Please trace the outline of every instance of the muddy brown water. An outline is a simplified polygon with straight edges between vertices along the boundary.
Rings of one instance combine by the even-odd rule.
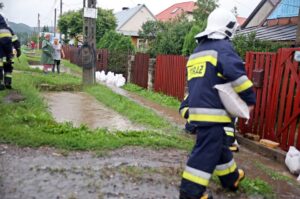
[[[108,108],[93,97],[83,92],[48,92],[43,94],[49,106],[50,111],[57,122],[71,122],[77,127],[84,124],[93,129],[100,128],[106,128],[109,130],[120,130],[124,131],[129,130],[143,130],[144,127],[134,124],[126,118],[122,116],[116,112]]]

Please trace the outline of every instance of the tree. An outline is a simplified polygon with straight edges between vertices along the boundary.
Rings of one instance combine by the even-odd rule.
[[[97,48],[106,48],[112,51],[117,51],[126,52],[133,51],[134,49],[134,47],[131,41],[130,37],[126,36],[123,35],[118,33],[113,30],[111,30],[105,33],[105,34],[100,40],[97,44]]]
[[[205,19],[207,19],[208,15],[217,7],[218,7],[218,0],[197,0],[197,10],[196,8],[193,12],[193,16],[196,22],[197,21],[201,21]]]
[[[50,32],[49,27],[47,26],[43,26],[42,31],[43,32]]]
[[[190,31],[185,37],[184,43],[182,51],[182,53],[184,56],[188,56],[188,55],[192,54],[193,50],[195,49],[197,44],[195,38],[194,38],[197,34],[205,29],[205,26],[206,22],[201,23],[203,24],[195,25],[193,26]]]
[[[58,29],[59,27],[61,33],[66,35],[66,40],[70,37],[74,37],[83,33],[83,9],[79,9],[81,10],[74,11],[70,11],[68,12],[63,14],[60,18],[58,22]],[[112,12],[112,10],[107,10],[99,8],[98,9],[98,13],[96,23],[96,41],[98,42],[105,33],[110,30],[114,30],[116,28],[117,24],[116,25],[116,20]]]

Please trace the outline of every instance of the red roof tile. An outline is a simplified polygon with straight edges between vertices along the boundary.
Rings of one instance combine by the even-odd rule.
[[[196,2],[190,1],[188,2],[184,2],[175,4],[168,8],[156,15],[156,19],[162,21],[167,21],[175,18],[183,13],[189,13],[193,12],[193,10],[197,7],[195,3]]]

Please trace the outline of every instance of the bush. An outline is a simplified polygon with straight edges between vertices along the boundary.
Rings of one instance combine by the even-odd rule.
[[[247,51],[260,52],[275,52],[280,48],[288,47],[289,46],[287,43],[281,42],[268,41],[264,40],[260,40],[256,38],[256,33],[254,32],[251,33],[246,35],[239,35],[235,36],[233,40],[233,44],[236,50],[240,57],[244,59]]]

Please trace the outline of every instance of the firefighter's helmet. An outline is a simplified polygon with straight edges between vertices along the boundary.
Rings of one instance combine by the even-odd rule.
[[[196,35],[195,38],[200,38],[206,36],[209,38],[214,39],[223,39],[227,37],[232,38],[235,33],[235,32],[238,27],[238,25],[236,17],[231,12],[221,8],[216,8],[213,12],[212,11],[208,17],[206,29],[202,32]]]

